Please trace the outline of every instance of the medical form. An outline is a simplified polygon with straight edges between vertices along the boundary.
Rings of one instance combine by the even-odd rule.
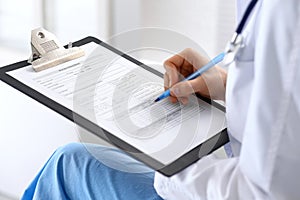
[[[222,130],[226,127],[224,113],[207,103],[192,95],[188,105],[176,104],[170,103],[168,98],[153,104],[154,99],[164,91],[163,79],[155,74],[102,46],[95,43],[89,43],[80,47],[86,52],[86,56],[37,73],[29,66],[8,72],[9,75],[55,101],[98,125],[124,141],[166,165],[172,162],[208,138]]]

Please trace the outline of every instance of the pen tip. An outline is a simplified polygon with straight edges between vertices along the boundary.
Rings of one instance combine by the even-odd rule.
[[[157,102],[161,99],[158,98],[153,101],[156,102]]]

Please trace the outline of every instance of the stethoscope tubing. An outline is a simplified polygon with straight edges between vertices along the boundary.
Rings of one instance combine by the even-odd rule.
[[[237,28],[236,31],[237,34],[241,34],[250,15],[258,1],[259,0],[252,0],[248,6],[242,18],[242,19]]]

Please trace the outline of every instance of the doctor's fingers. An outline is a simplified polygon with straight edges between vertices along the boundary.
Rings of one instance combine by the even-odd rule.
[[[178,101],[179,100],[183,105],[184,103],[184,105],[188,103],[188,98],[186,97],[178,98],[173,96],[169,96],[169,101],[173,103],[177,103]],[[168,74],[166,72],[164,75],[164,89],[167,90],[171,87]]]
[[[200,92],[206,88],[205,83],[202,77],[198,77],[198,78],[189,81],[185,81],[178,83],[171,88],[171,95],[176,97],[179,98],[185,98],[190,97],[188,96],[194,93],[199,92]]]
[[[195,58],[199,56],[197,53],[197,52],[190,48],[186,48],[188,49],[185,49],[179,53],[171,57],[164,62],[165,69],[167,67],[174,67],[178,69],[184,66],[184,65],[187,66],[186,64],[188,63],[190,65],[188,65],[189,67],[193,65]]]
[[[202,55],[196,51],[190,48],[188,48],[177,54],[168,59],[164,62],[164,67],[169,76],[171,84],[172,85],[173,85],[179,81],[178,77],[180,77],[177,75],[183,75],[181,76],[185,77],[189,75],[209,62],[209,59]]]
[[[171,87],[169,76],[166,72],[164,75],[164,89],[167,90]],[[173,103],[176,103],[178,101],[176,97],[170,96],[169,97],[169,101]]]
[[[164,75],[164,89],[166,90],[170,88],[170,81],[169,76],[166,72]]]
[[[189,75],[194,72],[194,68],[188,60],[186,60],[186,59],[188,52],[189,51],[185,50],[171,57],[164,62],[164,67],[169,77],[170,83],[171,86],[177,83],[180,79],[180,78],[185,77]]]
[[[182,63],[182,66],[187,69],[191,66],[196,70],[200,68],[209,62],[209,58],[206,55],[202,54],[201,54],[195,50],[191,48],[187,48],[178,54],[184,61],[184,63]]]
[[[173,63],[165,61],[167,62],[164,63],[164,67],[166,71],[164,78],[165,80],[165,86],[169,87],[168,88],[175,84],[179,81],[178,72],[177,65],[176,67]],[[166,84],[166,78],[168,82]]]

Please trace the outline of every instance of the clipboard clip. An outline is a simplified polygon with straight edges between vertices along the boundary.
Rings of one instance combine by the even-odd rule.
[[[75,59],[81,57],[85,55],[84,51],[78,47],[72,47],[72,43],[69,43],[67,50],[63,45],[61,45],[55,35],[49,32],[42,28],[38,28],[31,31],[31,45],[32,53],[28,61],[28,62],[32,64],[33,69],[37,72],[53,67],[58,65]]]

